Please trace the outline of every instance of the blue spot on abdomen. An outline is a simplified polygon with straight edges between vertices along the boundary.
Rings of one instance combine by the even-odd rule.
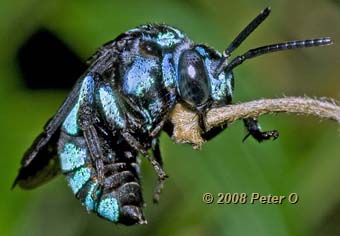
[[[96,180],[93,182],[87,183],[91,186],[89,188],[86,196],[84,202],[85,205],[87,210],[90,211],[94,211],[96,207],[96,200],[92,197],[94,196],[98,197],[100,195],[100,191],[98,189],[98,181]],[[96,193],[93,192],[96,191]]]
[[[79,134],[80,130],[80,129],[77,122],[78,122],[78,118],[79,104],[82,100],[86,99],[90,101],[94,100],[93,99],[94,88],[94,84],[93,77],[89,75],[87,75],[84,79],[81,86],[79,93],[78,100],[71,111],[68,115],[63,123],[62,127],[65,132],[70,135],[74,136]]]
[[[84,165],[85,165],[85,161],[87,154],[86,149],[81,147],[79,147],[72,143],[66,143],[63,149],[59,154],[61,164],[61,168],[63,172],[66,172],[71,171]]]
[[[97,210],[98,215],[108,220],[113,222],[117,222],[119,217],[119,209],[118,202],[116,198],[109,194],[106,196],[102,197],[102,198],[99,203]]]
[[[77,123],[77,115],[79,108],[79,103],[76,103],[76,104],[71,111],[63,123],[63,125],[62,127],[65,132],[70,135],[76,135],[78,134],[80,130]]]
[[[69,173],[68,181],[71,188],[74,194],[76,195],[83,186],[88,182],[91,177],[91,169],[87,167],[83,167],[81,168],[70,174]]]

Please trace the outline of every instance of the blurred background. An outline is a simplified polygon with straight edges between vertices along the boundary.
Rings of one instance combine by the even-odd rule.
[[[161,135],[161,145],[166,171],[170,177],[167,181],[159,205],[152,204],[152,192],[156,182],[154,170],[146,160],[142,164],[142,180],[144,197],[147,205],[145,209],[148,225],[127,227],[109,223],[93,214],[89,215],[74,197],[62,175],[34,191],[24,191],[18,188],[9,191],[16,174],[23,154],[68,94],[69,87],[84,69],[83,62],[101,45],[127,30],[144,23],[159,22],[178,27],[194,41],[205,43],[222,51],[249,21],[268,5],[272,6],[272,15],[242,45],[233,55],[238,55],[251,48],[281,41],[327,36],[332,37],[335,43],[329,47],[305,49],[273,54],[250,60],[235,70],[235,91],[234,102],[248,101],[253,99],[292,96],[329,97],[340,100],[340,43],[340,0],[301,1],[285,0],[265,1],[240,0],[236,1],[208,0],[83,1],[2,0],[0,4],[0,160],[0,235],[64,235],[249,235],[340,235],[340,169],[339,126],[333,122],[324,121],[311,117],[289,115],[265,116],[260,119],[263,129],[279,129],[280,139],[259,144],[250,138],[244,143],[240,142],[245,134],[242,122],[236,122],[215,139],[204,145],[202,151],[195,151],[188,145],[175,145],[167,135]],[[294,205],[285,202],[281,205],[263,204],[206,205],[201,201],[204,192],[218,193],[222,192],[273,195],[288,195],[293,192],[299,195],[299,202]],[[34,58],[41,58],[41,71],[34,64]],[[59,50],[66,45],[69,50]],[[39,72],[45,76],[33,76]]]

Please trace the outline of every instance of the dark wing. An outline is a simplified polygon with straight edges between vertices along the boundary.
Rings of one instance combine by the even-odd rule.
[[[83,80],[82,76],[78,81],[65,101],[51,120],[45,125],[44,130],[37,138],[27,152],[25,153],[21,163],[21,167],[18,175],[13,184],[13,188],[18,183],[20,187],[28,189],[36,187],[49,180],[57,174],[60,167],[59,166],[56,147],[60,132],[60,127],[63,122],[77,101],[80,89]],[[118,60],[117,55],[120,53],[115,42],[125,37],[127,38],[121,40],[127,40],[128,35],[122,34],[122,35],[111,41],[100,48],[94,55],[88,63],[89,64],[89,68],[87,72],[103,74],[104,73],[108,73],[112,74],[112,66],[114,61]]]
[[[17,183],[21,188],[28,189],[36,187],[46,182],[51,179],[57,174],[59,173],[59,164],[57,154],[57,143],[60,131],[60,127],[64,120],[75,104],[78,98],[82,78],[79,79],[67,98],[54,116],[46,124],[42,133],[38,136],[29,149],[25,153],[21,162],[21,166],[19,173],[14,182],[12,187],[13,189]]]
[[[36,139],[32,145],[26,152],[24,155],[22,165],[19,171],[19,173],[14,182],[12,187],[13,189],[17,183],[20,187],[26,189],[30,189],[38,186],[46,182],[51,179],[58,174],[60,169],[59,165],[59,161],[57,155],[57,147],[56,143],[58,139],[59,135],[59,131],[55,132],[45,145],[41,146],[39,145],[46,137],[44,133],[40,134]],[[38,146],[39,150],[32,157],[33,150],[36,150]],[[24,164],[27,158],[31,158],[30,162],[25,165]]]

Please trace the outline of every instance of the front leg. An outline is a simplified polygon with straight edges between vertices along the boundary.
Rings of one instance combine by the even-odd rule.
[[[199,107],[195,108],[196,112],[196,113],[198,116],[198,124],[201,130],[201,132],[202,134],[207,133],[206,120],[206,113],[205,109],[206,107],[204,106]]]
[[[204,140],[208,141],[212,139],[222,132],[224,130],[227,128],[227,125],[223,125],[214,127],[209,130],[207,130],[206,123],[206,114],[205,107],[199,107],[201,108],[197,108],[196,113],[197,111],[198,119],[198,124],[201,130],[201,136]]]
[[[250,135],[254,138],[259,142],[261,142],[264,140],[268,140],[272,138],[274,140],[278,138],[279,136],[279,132],[276,130],[266,131],[262,131],[257,119],[255,118],[250,118],[252,117],[244,119],[243,118],[244,124],[248,132],[248,134],[244,137],[242,141],[244,142]]]
[[[261,142],[264,140],[268,140],[272,138],[274,140],[278,138],[280,133],[276,130],[266,131],[262,131],[257,119],[255,118],[245,118],[247,119],[243,119],[244,124],[248,132],[248,134],[244,137],[242,141],[244,142],[249,136],[251,136],[259,142]],[[206,119],[203,113],[199,114],[199,125],[202,131],[201,135],[204,140],[208,141],[214,138],[215,137],[227,128],[227,124],[220,126],[214,127],[207,131],[204,130],[205,126],[201,126],[202,123],[205,124],[205,119]]]

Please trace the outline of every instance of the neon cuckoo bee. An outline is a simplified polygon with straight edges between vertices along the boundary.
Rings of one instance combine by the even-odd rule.
[[[243,29],[222,54],[204,44],[196,44],[178,29],[162,24],[143,25],[128,31],[101,47],[94,55],[87,71],[77,82],[67,98],[54,116],[47,123],[43,131],[24,155],[18,175],[14,183],[25,189],[34,188],[49,180],[62,170],[74,194],[90,212],[95,212],[101,217],[112,222],[129,225],[146,223],[142,210],[143,204],[139,173],[140,163],[139,158],[140,154],[148,159],[155,169],[159,180],[155,190],[154,201],[158,200],[166,175],[163,169],[158,141],[159,133],[163,130],[171,134],[172,125],[169,120],[169,114],[177,103],[182,103],[198,114],[202,137],[209,140],[222,131],[225,127],[218,127],[208,131],[204,127],[206,112],[211,108],[227,105],[231,103],[234,89],[234,79],[233,70],[246,60],[269,53],[291,49],[328,45],[332,43],[331,38],[321,38],[298,41],[292,41],[264,46],[249,50],[245,53],[230,60],[231,54],[269,15],[270,9],[266,8]],[[278,131],[262,131],[255,117],[244,119],[244,123],[249,135],[260,141],[278,138]],[[151,148],[153,155],[147,154]]]

